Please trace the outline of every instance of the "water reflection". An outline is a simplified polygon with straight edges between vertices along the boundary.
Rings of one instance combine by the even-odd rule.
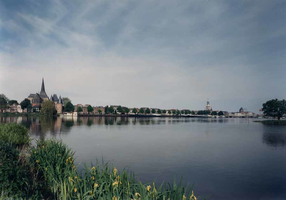
[[[268,145],[274,147],[284,147],[286,144],[286,136],[285,127],[283,126],[270,126],[264,125],[263,128],[263,142]]]

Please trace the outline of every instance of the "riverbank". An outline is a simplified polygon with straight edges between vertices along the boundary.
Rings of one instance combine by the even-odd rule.
[[[267,125],[286,125],[286,120],[262,120],[260,121],[253,121],[256,122],[261,123]]]
[[[0,113],[0,116],[5,116],[3,117],[10,116],[40,116],[43,114],[39,113]]]
[[[88,166],[84,164],[84,170],[79,172],[75,163],[74,152],[60,141],[52,140],[42,140],[37,142],[36,145],[31,145],[27,129],[20,125],[12,123],[0,125],[0,172],[1,176],[0,183],[1,186],[0,199],[12,198],[17,199],[23,198],[28,199],[109,199],[115,200],[124,199],[130,200],[133,199],[173,199],[184,200],[189,199],[193,200],[197,198],[193,194],[192,187],[184,187],[181,183],[165,184],[158,187],[155,182],[147,184],[143,184],[138,180],[136,180],[134,174],[124,170],[120,173],[116,168],[112,167],[108,164],[104,164],[99,168],[99,164]]]

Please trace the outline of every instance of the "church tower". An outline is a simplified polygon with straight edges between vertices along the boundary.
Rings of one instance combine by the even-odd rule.
[[[211,111],[212,109],[210,105],[210,103],[208,99],[207,101],[206,110],[207,110]]]
[[[45,88],[44,82],[44,78],[42,78],[42,84],[41,88],[40,97],[44,100],[49,100],[49,98],[46,93]]]

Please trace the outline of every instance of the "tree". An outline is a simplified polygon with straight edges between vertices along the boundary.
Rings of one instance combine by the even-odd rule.
[[[286,101],[284,100],[272,99],[263,104],[263,106],[262,110],[265,116],[270,116],[276,118],[276,116],[278,120],[286,114]]]
[[[0,109],[2,113],[6,108],[7,106],[7,101],[2,97],[0,97]]]
[[[99,109],[98,112],[100,114],[102,114],[102,110]]]
[[[145,112],[147,113],[145,114],[150,114],[150,112],[151,112],[149,108],[147,108]]]
[[[159,108],[157,111],[158,114],[161,114],[162,112]]]
[[[180,115],[181,114],[180,110],[177,110],[177,113],[175,114]]]
[[[105,114],[109,114],[109,106],[105,106],[104,111]]]
[[[156,110],[154,109],[152,109],[152,114],[155,114],[156,112]]]
[[[9,100],[8,104],[10,105],[17,104],[18,104],[17,100]]]
[[[126,107],[123,108],[123,109],[126,114],[128,114],[130,111],[130,109]]]
[[[174,115],[178,112],[175,110],[172,111],[173,115]]]
[[[186,114],[184,109],[183,111],[182,109],[181,114]]]
[[[51,116],[55,114],[56,114],[55,106],[53,101],[51,101],[47,100],[48,101],[44,101],[42,104],[41,113],[44,115]]]
[[[72,101],[67,97],[63,97],[62,99],[64,107],[66,107],[67,103]]]
[[[124,112],[122,107],[120,106],[117,107],[117,112],[121,113],[120,114]]]
[[[213,115],[218,115],[217,111],[214,111],[210,114]]]
[[[191,111],[191,114],[194,115],[196,114],[195,111]]]
[[[218,115],[221,116],[223,116],[225,114],[221,111],[219,111]]]
[[[67,102],[67,103],[64,110],[67,112],[74,112],[74,107],[72,103],[71,102]]]
[[[94,109],[93,108],[90,104],[87,108],[88,113],[93,112]]]
[[[170,110],[168,110],[168,114],[171,114],[173,112]]]
[[[139,112],[140,114],[144,114],[145,111],[144,108],[140,108]]]
[[[132,109],[132,113],[137,114],[137,110],[138,109],[134,108]]]
[[[163,110],[162,113],[165,114],[166,114],[166,110]]]
[[[24,99],[20,104],[22,109],[28,108],[29,106],[30,104],[31,106],[31,103],[29,99]]]
[[[82,107],[77,107],[77,112],[83,112],[83,111]]]
[[[0,94],[0,98],[2,98],[8,103],[9,102],[9,98],[5,95],[4,94]]]
[[[111,105],[109,108],[109,113],[114,114],[115,111],[113,107]]]

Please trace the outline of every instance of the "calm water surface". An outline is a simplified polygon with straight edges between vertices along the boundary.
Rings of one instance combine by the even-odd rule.
[[[127,168],[135,172],[137,177],[145,183],[155,180],[159,182],[173,182],[175,176],[179,180],[182,176],[184,184],[194,184],[195,195],[212,195],[207,199],[286,199],[286,126],[269,126],[254,122],[250,119],[211,119],[189,118],[105,118],[94,117],[90,118],[85,117],[74,120],[58,118],[51,120],[34,117],[0,117],[0,123],[16,122],[24,125],[29,128],[33,137],[39,139],[55,137],[61,139],[76,152],[76,163],[89,162],[103,159],[111,163],[120,170]]]

